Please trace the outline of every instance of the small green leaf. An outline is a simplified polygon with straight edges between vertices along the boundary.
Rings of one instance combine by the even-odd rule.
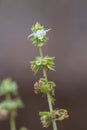
[[[46,115],[50,115],[50,112],[39,112],[40,117],[41,116]]]

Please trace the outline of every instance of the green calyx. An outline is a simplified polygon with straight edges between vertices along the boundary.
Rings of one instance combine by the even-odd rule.
[[[59,121],[61,121],[69,117],[69,116],[66,109],[61,109],[57,110],[54,110],[50,112],[45,112],[47,111],[43,112],[39,112],[41,122],[43,126],[44,127],[48,127],[52,122],[52,120]]]
[[[41,122],[44,128],[45,126],[46,128],[49,127],[50,123],[51,124],[50,112],[39,112]]]
[[[34,24],[31,29],[33,33],[34,32],[38,32],[36,31],[43,29],[45,27],[43,26],[39,23],[37,22],[34,27]]]
[[[40,80],[34,84],[35,88],[38,88],[40,92],[44,93],[48,93],[49,91],[49,93],[53,90],[55,89],[56,85],[53,81],[48,81],[44,78],[40,78]]]
[[[46,57],[41,58],[43,57],[36,57],[36,60],[30,62],[32,67],[33,67],[33,70],[35,73],[36,74],[40,71],[41,67],[47,70],[54,70],[52,71],[56,70],[54,68],[54,60],[55,58],[54,57],[50,57],[46,56]]]
[[[51,92],[56,86],[56,84],[52,81],[48,81],[44,78],[41,78],[40,81],[41,82],[40,85],[40,91],[44,93]]]
[[[46,37],[45,37],[41,40],[40,40],[37,38],[31,38],[32,42],[36,45],[40,47],[41,47],[47,42],[48,38]]]
[[[37,94],[41,92],[42,93],[46,95],[48,93],[49,93],[52,104],[54,104],[55,100],[54,96],[55,98],[55,90],[56,84],[52,81],[48,81],[44,78],[40,78],[40,80],[34,84],[34,90],[35,94]]]

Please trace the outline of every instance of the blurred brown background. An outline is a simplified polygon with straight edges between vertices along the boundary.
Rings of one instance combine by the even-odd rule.
[[[0,80],[1,80],[7,77],[12,77],[13,80],[17,81],[19,87],[19,91],[23,101],[25,105],[25,108],[19,111],[19,115],[16,120],[18,129],[22,126],[26,126],[30,130],[41,130],[41,129],[45,130],[42,126],[39,120],[38,112],[41,111],[48,110],[47,101],[40,95],[34,95],[33,90],[33,85],[35,81],[39,78],[39,76],[35,77],[33,75],[30,68],[29,61],[33,60],[37,56],[39,55],[37,48],[30,43],[32,42],[27,40],[27,36],[31,33],[30,29],[32,25],[38,21],[47,28],[52,28],[48,35],[49,39],[48,44],[44,48],[44,55],[54,56],[56,57],[55,61],[55,65],[56,71],[48,73],[49,79],[55,81],[57,85],[56,92],[56,101],[55,108],[65,108],[69,111],[70,117],[68,120],[58,123],[59,127],[59,130],[87,130],[87,1],[85,0],[0,0]],[[9,124],[7,121],[3,122],[0,121],[0,130],[9,130]],[[46,129],[51,130],[53,129],[51,127]]]

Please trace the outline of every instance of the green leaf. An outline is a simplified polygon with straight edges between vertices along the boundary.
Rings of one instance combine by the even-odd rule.
[[[39,112],[40,117],[41,116],[46,115],[50,115],[50,112]]]

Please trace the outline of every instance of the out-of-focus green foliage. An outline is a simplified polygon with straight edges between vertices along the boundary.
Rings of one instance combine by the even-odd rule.
[[[6,78],[8,79],[4,79],[0,84],[0,96],[3,96],[4,94],[5,98],[0,104],[0,119],[3,120],[9,118],[7,117],[11,118],[10,117],[14,119],[10,120],[12,122],[10,123],[12,126],[12,123],[13,125],[12,120],[14,120],[14,125],[15,123],[15,113],[16,115],[17,109],[18,109],[24,106],[23,105],[23,104],[21,99],[19,98],[18,93],[18,88],[16,82],[12,81],[11,78]],[[14,115],[12,114],[13,112],[14,114]]]
[[[16,82],[12,81],[11,78],[6,78],[8,79],[4,79],[0,85],[0,94],[1,96],[4,95],[8,94],[17,95],[18,91],[17,93],[17,86]]]
[[[25,127],[21,127],[20,130],[29,130]]]
[[[10,100],[6,100],[0,103],[0,108],[4,109],[9,111],[9,112],[13,110],[17,110],[19,108],[23,107],[23,104],[20,98],[16,98],[18,99]]]

